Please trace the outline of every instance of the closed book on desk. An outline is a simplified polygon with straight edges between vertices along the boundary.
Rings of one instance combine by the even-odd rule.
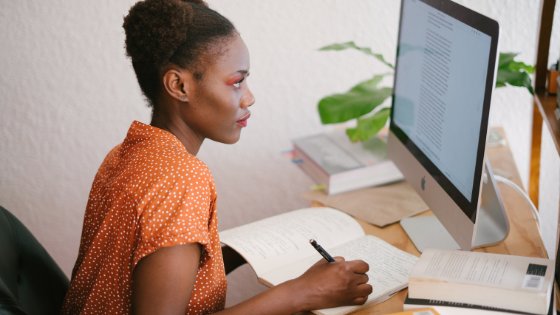
[[[318,208],[306,208],[292,211],[220,232],[220,241],[238,252],[251,266],[262,283],[268,286],[274,286],[301,275],[315,263],[323,258],[309,243],[309,239],[315,239],[328,252],[334,256],[341,256],[348,260],[360,259],[366,261],[370,268],[367,274],[374,288],[365,305],[383,301],[396,292],[406,288],[410,271],[418,258],[372,235],[366,235],[358,222],[350,216],[336,209]],[[317,314],[347,314],[362,306],[343,306],[339,307],[312,311]]]
[[[428,299],[471,304],[536,314],[547,314],[551,300],[554,269],[554,264],[552,260],[540,258],[462,251],[427,249],[422,254],[418,262],[414,267],[409,278],[409,297],[417,299]]]
[[[304,137],[293,140],[294,152],[294,160],[301,169],[317,183],[325,186],[327,194],[335,194],[361,188],[379,185],[402,180],[403,176],[393,163],[386,156],[386,142],[377,137],[364,142],[352,143],[347,137],[343,130],[335,130],[337,131]]]

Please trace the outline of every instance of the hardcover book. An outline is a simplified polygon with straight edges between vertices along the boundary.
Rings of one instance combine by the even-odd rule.
[[[534,314],[547,314],[551,303],[554,272],[554,263],[551,259],[475,252],[446,250],[427,249],[422,254],[418,262],[414,267],[409,278],[409,297],[415,299],[439,300],[444,301],[477,305]]]
[[[353,143],[349,140],[343,130],[337,130],[333,132],[318,134],[293,140],[294,154],[294,160],[299,167],[318,184],[323,185],[328,194],[335,194],[352,190],[384,184],[402,180],[403,176],[394,164],[386,157],[386,142],[379,137],[373,138],[365,142]]]

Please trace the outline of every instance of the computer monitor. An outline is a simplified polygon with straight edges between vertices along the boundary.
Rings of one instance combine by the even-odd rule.
[[[489,163],[485,159],[485,148],[491,97],[495,82],[497,49],[499,30],[497,22],[449,0],[402,0],[392,103],[390,130],[388,138],[388,155],[438,218],[421,217],[400,221],[420,252],[426,247],[455,247],[467,250],[499,242],[506,237],[509,227]],[[441,243],[445,236],[435,233],[438,229],[449,232],[452,242],[449,246]]]

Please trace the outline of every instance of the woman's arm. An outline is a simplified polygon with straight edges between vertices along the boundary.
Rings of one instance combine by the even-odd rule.
[[[198,269],[200,259],[201,251],[199,244],[188,244],[162,248],[140,260],[133,272],[132,297],[132,313],[136,315],[147,314],[179,314],[184,315],[193,289]]]
[[[367,296],[373,291],[371,285],[367,284],[368,280],[366,273],[369,269],[368,264],[362,261],[346,261],[340,257],[336,257],[336,262],[328,263],[324,260],[319,261],[298,278],[285,282],[230,308],[218,313],[223,315],[230,314],[290,314],[302,311],[346,305],[356,305],[365,303]],[[200,259],[200,246],[196,244],[189,244],[160,249],[144,258],[137,265],[133,273],[133,283],[132,306],[133,314],[184,314],[192,293]]]
[[[223,315],[230,314],[290,314],[303,311],[347,305],[359,305],[365,303],[368,295],[372,292],[372,286],[367,283],[369,279],[365,273],[369,270],[368,264],[362,261],[346,261],[340,257],[336,257],[336,262],[328,263],[324,260],[319,261],[298,278],[285,282],[239,304],[218,313]]]

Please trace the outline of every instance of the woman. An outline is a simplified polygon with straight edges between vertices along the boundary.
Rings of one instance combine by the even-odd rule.
[[[63,309],[63,314],[206,314],[210,313],[239,314],[286,314],[307,310],[351,304],[363,304],[372,290],[366,274],[369,265],[362,261],[347,261],[338,257],[335,263],[318,262],[299,278],[286,282],[235,306],[225,309],[226,281],[223,258],[217,230],[216,193],[213,179],[205,164],[195,157],[205,138],[229,144],[237,142],[250,116],[249,108],[255,101],[245,81],[249,74],[249,56],[247,48],[231,22],[205,5],[204,1],[158,0],[145,0],[134,5],[124,20],[127,53],[130,57],[140,86],[153,110],[151,125],[133,122],[124,141],[110,152],[101,165],[93,183],[85,215],[79,253]]]

